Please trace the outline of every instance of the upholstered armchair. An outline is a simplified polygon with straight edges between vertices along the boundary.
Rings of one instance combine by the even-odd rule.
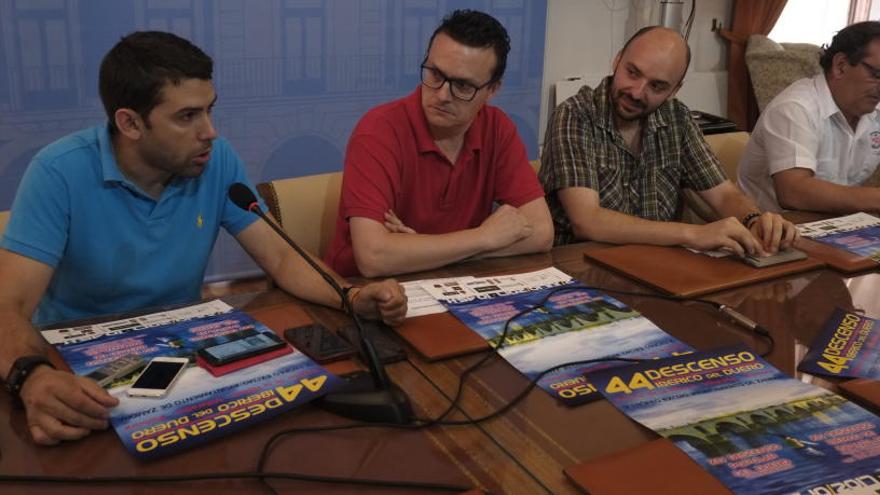
[[[4,230],[9,219],[10,213],[9,211],[0,211],[0,239],[2,239]]]
[[[756,98],[759,111],[763,111],[767,104],[780,92],[796,80],[807,77],[811,77],[821,72],[819,60],[822,49],[816,45],[805,43],[778,43],[762,35],[753,35],[748,38],[745,58]]]

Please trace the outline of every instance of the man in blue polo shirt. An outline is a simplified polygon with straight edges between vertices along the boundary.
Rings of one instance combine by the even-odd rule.
[[[211,81],[212,60],[186,40],[165,32],[137,32],[122,39],[104,58],[99,75],[100,94],[110,122],[65,137],[37,153],[22,180],[0,248],[0,368],[8,389],[21,398],[27,410],[29,431],[37,443],[50,444],[87,435],[91,430],[107,428],[108,409],[117,401],[91,380],[53,369],[45,359],[46,348],[32,325],[161,305],[198,300],[207,260],[222,225],[283,289],[301,298],[339,308],[341,301],[314,270],[252,213],[241,210],[226,198],[231,183],[248,183],[241,161],[224,139],[218,137],[209,115],[217,98]],[[407,309],[401,286],[391,280],[348,291],[356,312],[368,318],[380,318],[391,324],[400,323]]]

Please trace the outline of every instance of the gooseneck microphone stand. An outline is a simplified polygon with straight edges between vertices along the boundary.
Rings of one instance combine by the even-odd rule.
[[[229,199],[241,209],[255,213],[297,252],[331,287],[339,296],[345,309],[353,320],[357,329],[362,355],[370,373],[359,373],[348,379],[342,389],[327,394],[315,402],[317,406],[339,415],[353,419],[369,422],[405,424],[413,422],[413,414],[409,399],[404,392],[391,381],[378,357],[374,347],[366,334],[349,298],[334,278],[325,271],[273,221],[267,217],[260,207],[256,197],[249,187],[241,183],[235,183],[229,189]]]

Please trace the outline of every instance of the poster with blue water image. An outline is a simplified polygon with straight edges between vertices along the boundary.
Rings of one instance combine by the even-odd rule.
[[[545,288],[521,293],[474,299],[466,302],[443,302],[456,317],[487,340],[494,348],[499,346],[507,319],[547,299],[543,307],[517,317],[512,321],[499,352],[508,362],[530,379],[534,379],[544,371],[566,363],[612,357],[610,356],[650,359],[692,352],[692,348],[664,332],[649,320],[620,301],[598,291],[584,287],[575,281],[560,286]],[[538,382],[538,386],[568,406],[574,406],[600,399],[600,395],[584,376],[586,371],[629,364],[623,361],[608,361],[596,363],[565,366],[544,375]]]
[[[111,424],[127,449],[137,458],[153,458],[163,456],[237,431],[280,414],[323,395],[340,383],[339,379],[296,350],[288,354],[218,377],[193,364],[197,349],[219,344],[258,332],[273,331],[239,310],[223,314],[137,330],[117,335],[107,335],[87,342],[55,345],[75,374],[86,375],[123,357],[138,356],[146,362],[155,357],[190,357],[190,365],[166,396],[159,398],[128,397],[126,390],[136,376],[136,372],[111,384],[109,392],[120,400],[119,405],[111,409]]]
[[[833,233],[814,239],[819,242],[880,262],[880,226],[872,226],[863,228],[857,231]]]
[[[631,418],[671,441],[736,494],[785,494],[828,495],[840,493],[875,493],[880,483],[880,418],[834,393],[786,376],[743,345],[666,359],[624,368],[598,371],[589,375],[594,384],[614,405]]]
[[[880,218],[863,212],[801,224],[797,225],[801,235],[836,248],[844,250],[880,262]]]

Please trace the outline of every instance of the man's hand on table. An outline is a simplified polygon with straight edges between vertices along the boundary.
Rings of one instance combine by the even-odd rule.
[[[761,242],[763,250],[769,254],[774,254],[781,250],[785,250],[791,248],[799,236],[796,226],[791,222],[780,215],[776,213],[768,212],[763,212],[761,215],[753,220],[750,225],[750,230],[754,237]]]
[[[64,440],[74,440],[86,436],[93,430],[102,430],[108,428],[109,408],[117,405],[119,401],[90,379],[76,376],[68,372],[55,370],[48,366],[40,366],[34,370],[21,389],[20,396],[25,406],[29,431],[35,443],[45,445],[52,445]]]
[[[393,278],[379,282],[371,283],[359,289],[357,293],[351,295],[353,306],[358,315],[375,320],[381,320],[388,325],[395,326],[403,323],[407,310],[407,299],[403,288]]]

